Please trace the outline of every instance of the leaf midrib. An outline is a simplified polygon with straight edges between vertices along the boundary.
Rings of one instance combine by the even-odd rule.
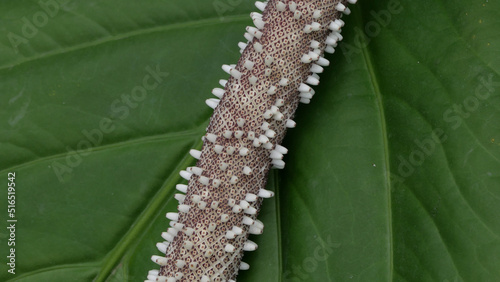
[[[46,58],[63,54],[73,52],[107,43],[125,39],[132,37],[159,32],[177,29],[201,26],[224,24],[224,25],[233,22],[248,21],[248,15],[244,14],[238,14],[233,16],[227,16],[224,21],[221,21],[219,17],[213,17],[176,23],[171,23],[164,25],[141,29],[131,31],[99,39],[90,42],[86,42],[74,45],[70,47],[60,49],[45,53],[41,53],[36,56],[18,60],[15,62],[10,64],[0,65],[0,71],[7,69],[10,71],[14,68],[22,65],[28,63]]]
[[[376,105],[378,110],[381,128],[381,133],[383,148],[385,175],[385,187],[387,202],[387,246],[389,259],[388,268],[388,281],[394,281],[393,275],[394,267],[393,268],[394,257],[392,223],[392,204],[390,174],[390,161],[389,154],[388,135],[386,125],[386,121],[382,96],[373,64],[372,60],[365,37],[361,37],[363,41],[365,48],[362,48],[362,56],[366,65],[369,79],[372,86],[373,92],[375,95]],[[358,22],[358,26],[363,26],[363,22],[361,11],[359,5],[357,5],[358,12],[354,18]]]
[[[9,281],[21,281],[25,278],[41,273],[60,270],[63,269],[67,270],[68,269],[82,269],[87,268],[91,269],[92,268],[99,267],[99,263],[97,262],[88,262],[86,263],[62,264],[60,265],[52,266],[35,270],[31,272],[25,273],[22,274],[12,279],[9,279]]]
[[[163,134],[151,135],[140,138],[136,138],[104,145],[97,146],[92,148],[92,152],[113,149],[157,141],[164,140],[174,140],[179,138],[192,136],[196,135],[200,135],[203,131],[204,123],[194,128],[188,130],[175,132],[170,132]],[[45,161],[54,160],[65,157],[70,152],[65,151],[63,152],[43,157],[33,160],[25,162],[0,170],[0,173],[6,173],[10,171],[14,171],[40,163]]]
[[[101,282],[106,280],[112,272],[115,267],[119,265],[118,263],[126,252],[131,249],[130,246],[135,242],[139,242],[141,237],[145,236],[146,234],[145,230],[150,229],[154,221],[152,219],[157,216],[165,203],[172,198],[172,194],[175,193],[175,189],[171,189],[181,178],[178,172],[193,162],[193,159],[187,151],[183,158],[175,168],[170,173],[156,194],[148,204],[144,207],[143,211],[125,234],[108,253],[98,274],[94,280],[96,282]],[[200,139],[191,146],[195,149],[201,149],[203,143]]]
[[[37,56],[28,58],[24,60],[19,60],[17,63],[0,66],[0,71],[7,69],[11,70],[13,68],[24,64],[54,56],[77,51],[83,49],[98,46],[98,45],[125,39],[128,38],[158,32],[170,30],[205,25],[224,24],[246,20],[248,16],[245,14],[236,14],[238,15],[224,17],[228,20],[221,21],[219,17],[213,17],[196,20],[191,20],[179,23],[173,23],[165,25],[157,26],[150,28],[140,29],[97,40],[75,45],[71,47],[61,49],[50,52],[40,54]],[[56,159],[65,156],[68,152],[63,152],[58,154],[47,156],[30,161],[25,162],[0,170],[0,173],[3,173],[21,168],[52,159]],[[134,139],[131,143],[142,142],[147,142],[152,140],[145,140],[149,138],[151,139],[162,138],[158,136],[170,135],[168,133],[163,135],[154,135],[139,139]],[[175,135],[189,135],[199,131],[199,127],[187,131],[172,133],[172,138],[179,137]],[[94,148],[94,150],[98,150],[118,144],[115,146],[121,146],[125,143],[129,146],[130,140],[127,141],[115,143],[105,146],[98,147],[101,149]],[[162,137],[167,139],[169,137]]]

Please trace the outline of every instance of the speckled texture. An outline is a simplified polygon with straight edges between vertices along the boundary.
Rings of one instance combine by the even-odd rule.
[[[325,40],[332,31],[328,27],[331,22],[340,18],[342,13],[334,8],[339,2],[347,7],[347,1],[312,0],[295,2],[297,7],[294,12],[292,1],[276,1],[270,0],[262,14],[262,20],[265,24],[244,50],[235,68],[238,72],[231,70],[232,75],[225,84],[224,93],[210,120],[200,157],[195,169],[188,168],[184,175],[190,176],[186,197],[180,204],[190,206],[188,213],[179,212],[178,225],[169,231],[172,235],[176,234],[166,251],[166,259],[161,264],[160,272],[152,277],[162,281],[223,281],[236,278],[243,254],[243,246],[248,239],[249,230],[252,225],[252,233],[262,233],[263,225],[255,219],[262,203],[262,197],[253,198],[265,187],[269,170],[273,164],[272,153],[275,165],[283,166],[281,154],[287,152],[278,146],[286,135],[286,121],[292,118],[301,99],[305,104],[314,92],[304,84],[312,73],[311,68],[315,62],[314,58],[305,63],[303,55],[312,52],[322,56],[326,45]],[[316,31],[305,33],[304,28],[316,21]],[[301,11],[301,17],[294,16],[295,11]],[[313,68],[319,73],[322,68],[317,65]],[[259,23],[260,14],[253,14]],[[312,45],[313,40],[319,42],[319,46]],[[313,77],[307,83],[316,84]],[[252,34],[256,30],[246,29]]]

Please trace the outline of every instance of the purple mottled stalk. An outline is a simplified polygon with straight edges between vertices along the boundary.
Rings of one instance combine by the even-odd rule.
[[[195,167],[189,168],[180,174],[189,181],[188,186],[178,185],[179,190],[187,190],[185,195],[176,195],[180,203],[178,213],[166,214],[171,220],[171,228],[161,236],[167,241],[159,244],[159,249],[166,253],[166,257],[153,256],[153,260],[162,266],[160,270],[150,272],[149,281],[228,281],[235,280],[239,270],[248,268],[247,264],[241,263],[244,251],[257,249],[257,245],[247,239],[250,234],[261,234],[263,229],[262,223],[256,219],[263,198],[272,196],[272,192],[264,190],[270,167],[284,168],[283,155],[288,151],[280,145],[288,128],[295,125],[292,119],[299,102],[308,103],[315,92],[308,85],[317,85],[319,78],[316,73],[321,73],[328,62],[323,56],[324,51],[332,52],[338,41],[342,39],[339,28],[344,24],[340,19],[342,13],[348,13],[347,2],[335,0],[279,1],[270,0],[262,14],[252,12],[251,16],[256,26],[247,28],[248,45],[240,43],[244,50],[236,66],[223,66],[224,70],[231,75],[227,82],[223,81],[224,89],[214,89],[213,93],[221,97],[220,101],[211,98],[206,103],[216,108],[208,126],[201,152],[192,151],[192,155],[199,159]],[[264,8],[264,3],[257,3],[258,7]]]

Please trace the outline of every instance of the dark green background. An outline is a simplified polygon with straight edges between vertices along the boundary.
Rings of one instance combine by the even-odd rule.
[[[322,76],[311,104],[301,106],[296,114],[297,128],[290,131],[284,145],[289,148],[285,170],[272,172],[268,188],[276,192],[276,197],[265,201],[260,218],[266,225],[264,234],[250,238],[259,244],[258,250],[243,257],[252,269],[242,272],[237,281],[500,281],[500,75],[500,3],[496,1],[462,0],[438,1],[376,1],[360,0],[349,17],[345,17],[344,40],[334,55],[328,55],[331,65]],[[204,102],[219,79],[228,77],[219,66],[236,62],[239,56],[237,43],[242,40],[245,26],[251,24],[248,13],[256,10],[251,2],[234,0],[68,1],[44,21],[43,10],[37,1],[0,1],[0,184],[0,222],[6,226],[7,172],[16,171],[17,204],[16,276],[6,273],[7,231],[0,227],[0,281],[144,281],[147,271],[156,267],[150,260],[162,231],[168,227],[164,214],[175,209],[175,184],[181,182],[178,171],[194,163],[187,150],[199,146],[211,112]],[[126,114],[112,109],[113,102],[142,84],[148,66],[170,74]],[[104,118],[111,118],[113,130],[78,161],[75,149],[86,136],[81,132],[96,130]],[[58,178],[53,168],[70,168]],[[24,40],[14,49],[11,40],[23,36]],[[32,34],[27,26],[36,22],[41,26]],[[484,99],[474,98],[479,93]]]

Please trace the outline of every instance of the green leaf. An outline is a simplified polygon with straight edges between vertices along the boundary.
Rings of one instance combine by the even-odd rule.
[[[296,115],[297,129],[290,130],[284,144],[289,149],[284,170],[272,172],[268,187],[276,192],[276,198],[265,200],[260,217],[266,227],[263,235],[253,237],[260,249],[243,257],[252,269],[240,272],[239,281],[500,281],[500,103],[499,40],[500,4],[495,1],[473,0],[431,1],[387,0],[360,2],[345,19],[344,37],[335,54],[326,56],[332,62],[323,75],[311,105],[302,105]],[[195,162],[188,154],[189,148],[198,148],[211,112],[204,102],[219,79],[228,77],[219,66],[238,61],[237,41],[243,41],[244,27],[252,23],[247,13],[256,10],[250,1],[121,1],[17,0],[0,3],[1,32],[0,43],[0,176],[3,184],[0,215],[1,281],[143,281],[148,270],[156,268],[149,256],[159,253],[154,246],[169,224],[164,213],[175,210],[175,184],[182,182],[178,171]],[[7,204],[8,172],[15,172],[15,275],[8,273],[9,239]]]

